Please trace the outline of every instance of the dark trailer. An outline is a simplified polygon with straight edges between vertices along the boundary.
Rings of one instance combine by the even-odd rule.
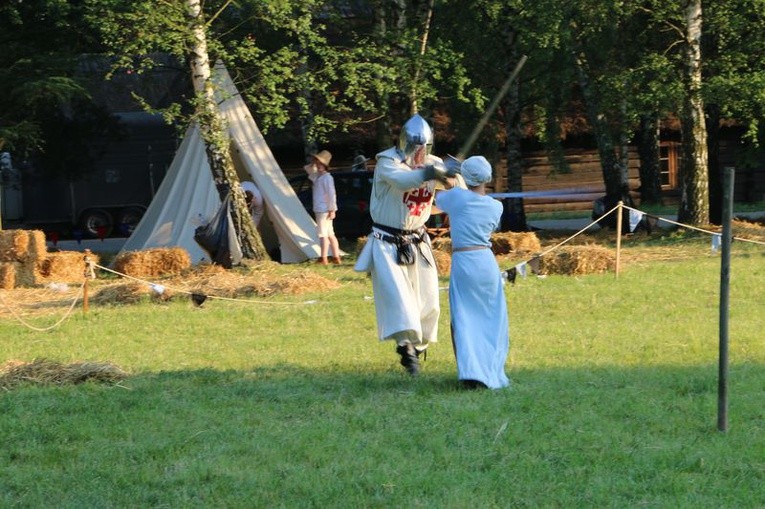
[[[53,177],[33,165],[25,168],[22,179],[23,211],[22,223],[27,227],[40,228],[62,236],[87,237],[128,236],[141,218],[165,175],[177,148],[177,136],[174,128],[166,124],[160,116],[141,112],[114,113],[120,135],[93,139],[91,143],[97,147],[97,154],[90,168],[73,178]]]

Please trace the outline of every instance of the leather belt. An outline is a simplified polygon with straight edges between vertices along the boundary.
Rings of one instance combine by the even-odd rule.
[[[453,248],[452,251],[453,252],[471,251],[485,249],[490,249],[489,246],[467,246],[463,247]]]

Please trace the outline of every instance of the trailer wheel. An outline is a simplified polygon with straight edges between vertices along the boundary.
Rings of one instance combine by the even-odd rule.
[[[128,238],[133,232],[145,213],[145,209],[141,207],[133,206],[131,207],[127,207],[121,210],[118,216],[117,225],[119,233]]]
[[[113,218],[106,210],[100,209],[89,209],[82,214],[80,223],[81,227],[88,236],[92,237],[103,238],[107,237],[111,234],[113,227]]]

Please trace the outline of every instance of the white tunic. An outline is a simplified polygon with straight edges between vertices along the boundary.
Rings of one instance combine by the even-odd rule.
[[[502,212],[502,205],[492,198],[464,189],[456,188],[439,194],[435,204],[449,216],[453,251],[450,280],[449,297],[454,346],[459,380],[477,380],[494,389],[509,386],[509,381],[504,369],[509,349],[509,337],[507,307],[504,292],[504,283],[494,255],[490,249],[459,251],[459,247],[490,246],[490,235],[498,226]]]

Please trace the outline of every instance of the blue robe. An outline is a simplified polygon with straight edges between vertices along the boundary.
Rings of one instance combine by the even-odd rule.
[[[510,382],[505,372],[505,365],[509,349],[509,327],[503,280],[496,260],[491,250],[490,235],[498,226],[502,212],[502,204],[492,198],[462,188],[456,188],[436,195],[436,205],[449,216],[452,245],[453,250],[464,247],[487,246],[485,250],[453,251],[449,292],[452,331],[459,380],[477,380],[494,389],[508,386]]]

